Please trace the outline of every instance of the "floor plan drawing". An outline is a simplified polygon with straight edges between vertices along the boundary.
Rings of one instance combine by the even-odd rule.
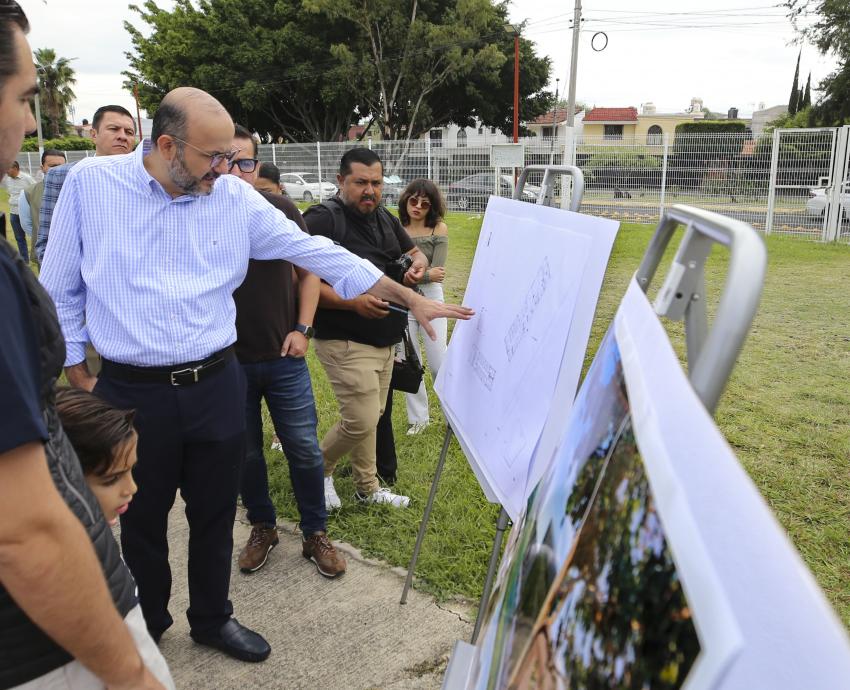
[[[538,306],[543,298],[551,280],[551,272],[548,257],[545,257],[528,291],[519,311],[511,324],[507,334],[504,339],[507,357],[510,361],[529,329],[531,321],[534,317]]]

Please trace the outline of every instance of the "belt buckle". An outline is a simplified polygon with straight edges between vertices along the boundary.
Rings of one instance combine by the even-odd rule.
[[[193,383],[197,383],[199,379],[198,373],[202,366],[198,366],[176,371],[171,371],[170,376],[171,386],[180,386],[184,385],[174,379],[175,377],[180,375],[187,374],[193,374]]]

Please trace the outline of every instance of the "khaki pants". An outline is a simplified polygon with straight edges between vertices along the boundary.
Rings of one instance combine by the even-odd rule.
[[[11,689],[13,690],[104,690],[106,685],[78,661],[74,660],[56,669],[45,675]],[[166,662],[148,631],[139,604],[127,614],[124,620],[135,642],[143,662],[153,676],[159,680],[167,690],[174,690],[175,686]]]
[[[379,489],[376,473],[376,426],[384,408],[393,368],[394,347],[376,347],[345,340],[315,340],[314,345],[317,356],[325,369],[334,391],[339,405],[340,419],[327,433],[320,443],[325,465],[325,476],[331,476],[339,459],[349,453],[355,487],[362,494],[371,494]]]

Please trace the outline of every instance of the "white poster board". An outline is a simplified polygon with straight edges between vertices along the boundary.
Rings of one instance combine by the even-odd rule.
[[[845,632],[800,559],[693,390],[647,297],[633,281],[588,373],[568,420],[564,418],[555,460],[535,490],[508,543],[464,687],[492,690],[508,687],[658,687],[696,690],[844,688],[850,675],[850,646]]]
[[[530,461],[554,398],[568,412],[575,393],[602,279],[619,224],[614,221],[496,197],[489,201],[463,302],[477,311],[471,320],[457,323],[435,386],[447,417],[488,499],[502,504],[512,519],[519,515],[527,499]]]

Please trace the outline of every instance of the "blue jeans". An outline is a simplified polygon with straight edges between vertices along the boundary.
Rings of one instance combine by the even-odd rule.
[[[25,263],[29,262],[27,238],[26,234],[20,221],[20,215],[10,213],[9,218],[9,222],[12,228],[19,252]]]
[[[247,425],[247,449],[240,490],[250,524],[276,524],[276,515],[269,491],[266,460],[264,455],[261,400],[265,399],[277,434],[288,462],[291,482],[299,511],[302,532],[306,535],[325,530],[327,517],[324,495],[324,464],[317,438],[317,417],[309,371],[305,358],[283,357],[262,362],[242,364],[247,381],[246,421]]]

